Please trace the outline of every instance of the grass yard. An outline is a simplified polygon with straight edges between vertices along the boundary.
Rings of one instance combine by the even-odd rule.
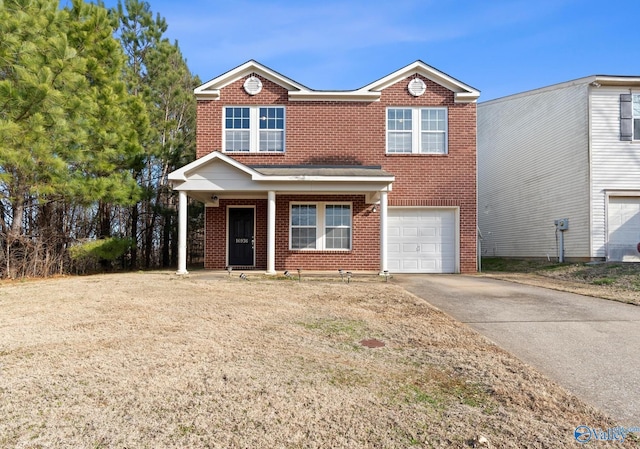
[[[269,280],[255,276],[244,282],[236,275],[179,277],[167,272],[104,275],[21,282],[0,283],[0,448],[348,448],[475,447],[478,437],[485,437],[493,448],[539,448],[577,447],[572,431],[580,424],[606,429],[614,425],[610,420],[494,345],[391,282],[342,282],[338,279],[296,281],[287,279]],[[368,349],[359,342],[374,338],[386,346]],[[623,444],[595,442],[597,447],[628,447],[630,440]]]
[[[581,294],[640,305],[640,263],[620,262],[598,263],[560,263],[542,260],[531,260],[496,258],[482,258],[482,271],[493,277]]]

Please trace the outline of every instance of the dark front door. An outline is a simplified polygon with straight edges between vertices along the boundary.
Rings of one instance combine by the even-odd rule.
[[[228,243],[229,265],[234,266],[254,266],[254,208],[229,208],[229,222]]]

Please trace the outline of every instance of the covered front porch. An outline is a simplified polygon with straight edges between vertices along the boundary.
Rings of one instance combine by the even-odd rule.
[[[178,274],[186,274],[187,197],[204,202],[206,209],[205,244],[205,268],[222,269],[228,266],[262,270],[269,274],[302,266],[312,269],[331,269],[338,267],[353,269],[377,269],[381,272],[387,271],[387,213],[388,195],[395,177],[378,167],[364,166],[313,166],[309,165],[289,166],[248,166],[220,152],[214,152],[170,174],[169,178],[179,195],[179,255]]]

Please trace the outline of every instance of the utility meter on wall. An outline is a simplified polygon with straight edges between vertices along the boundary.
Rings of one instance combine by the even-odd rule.
[[[568,218],[564,218],[564,219],[555,220],[555,224],[557,228],[557,230],[563,231],[568,230],[569,224],[569,220]]]

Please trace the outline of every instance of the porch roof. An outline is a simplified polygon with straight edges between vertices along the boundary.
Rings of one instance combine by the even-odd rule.
[[[266,197],[267,192],[306,194],[365,194],[368,202],[376,202],[380,191],[390,191],[395,178],[393,174],[387,172],[379,166],[363,166],[359,165],[339,166],[317,165],[246,165],[221,152],[213,152],[169,174],[168,178],[174,190],[187,191],[190,196],[208,204],[214,193],[217,198],[231,198],[248,197],[257,198]]]
[[[293,177],[297,178],[306,177],[338,177],[342,178],[349,177],[372,177],[389,178],[393,181],[394,175],[385,171],[379,166],[367,166],[353,165],[343,166],[311,165],[251,165],[249,167],[264,175],[272,177]]]

